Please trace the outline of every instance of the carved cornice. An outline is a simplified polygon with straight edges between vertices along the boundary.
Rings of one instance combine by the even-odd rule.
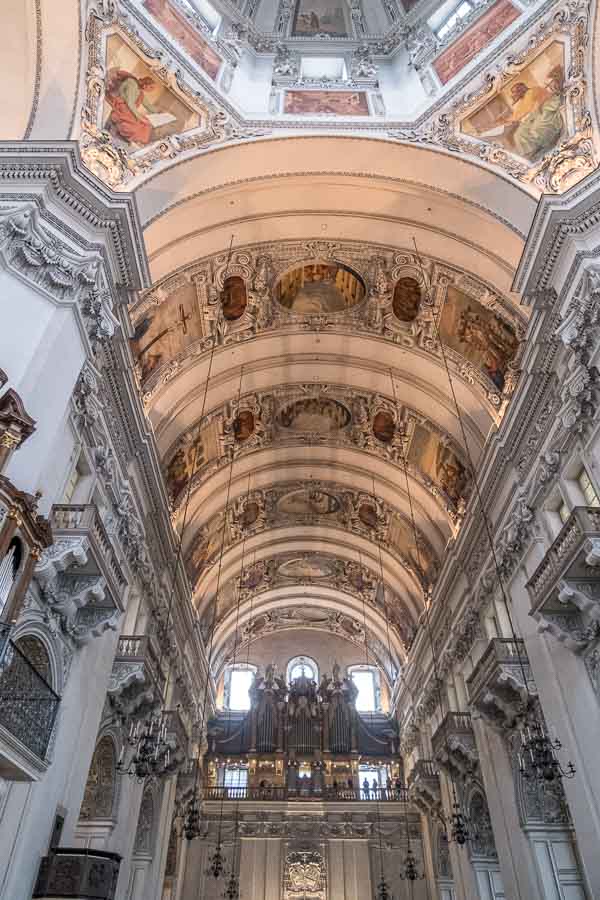
[[[45,143],[39,142],[18,145],[13,142],[0,142],[0,184],[7,203],[14,201],[14,207],[23,203],[35,204],[38,223],[57,240],[63,240],[70,251],[86,259],[101,258],[110,276],[109,280],[127,291],[145,287],[150,281],[141,229],[134,200],[126,195],[113,193],[91,175],[82,164],[78,146],[73,141]],[[113,303],[129,302],[128,294],[115,292]],[[76,219],[81,219],[82,227],[78,229]]]

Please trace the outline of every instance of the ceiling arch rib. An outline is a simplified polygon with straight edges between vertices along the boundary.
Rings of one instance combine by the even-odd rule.
[[[446,152],[387,140],[336,135],[332,136],[291,136],[252,141],[213,150],[178,163],[147,179],[136,192],[149,255],[154,256],[159,249],[173,242],[175,236],[192,230],[186,224],[176,228],[173,214],[177,211],[190,217],[190,222],[205,222],[207,234],[218,226],[218,222],[201,214],[208,198],[225,192],[260,200],[259,179],[299,178],[305,191],[318,177],[339,178],[337,195],[344,180],[348,186],[353,179],[360,185],[382,184],[381,211],[388,212],[399,209],[401,199],[413,196],[417,210],[405,218],[415,221],[424,216],[433,199],[438,203],[437,214],[429,215],[429,223],[439,220],[457,235],[463,234],[479,244],[486,228],[490,234],[485,244],[500,253],[508,249],[509,234],[514,236],[513,253],[505,256],[508,265],[519,255],[521,243],[535,211],[536,199],[523,185]],[[319,205],[321,192],[313,187],[309,196],[314,207]],[[304,209],[307,193],[302,203],[287,204],[287,210]],[[184,263],[171,264],[165,261],[163,274]],[[221,216],[230,205],[229,198],[223,198]],[[355,211],[359,220],[361,211],[372,206],[357,206]],[[163,276],[155,269],[152,276],[157,279]],[[244,219],[244,208],[235,218]],[[214,251],[206,249],[200,255]]]
[[[390,601],[390,608],[396,607],[403,625],[414,628],[422,611],[422,588],[414,571],[400,564],[397,556],[375,542],[367,536],[321,526],[307,532],[306,528],[289,526],[275,531],[264,532],[249,536],[245,544],[239,543],[224,551],[221,567],[213,566],[205,570],[198,581],[195,595],[199,613],[202,617],[214,604],[222,601],[221,593],[227,584],[233,584],[242,577],[244,584],[253,585],[250,589],[251,594],[271,586],[274,578],[277,584],[294,589],[317,585],[319,589],[326,585],[349,594],[361,594],[355,583],[369,582],[374,593],[379,584],[383,583]],[[276,559],[305,559],[310,567],[312,561],[325,558],[341,562],[333,568],[332,576],[311,578],[280,576],[270,569]],[[243,574],[252,571],[256,565],[260,568],[260,580]],[[357,572],[363,573],[359,579]]]
[[[253,605],[246,603],[241,610],[237,630],[236,625],[237,617],[229,616],[219,623],[215,634],[211,664],[217,678],[224,666],[236,659],[241,660],[253,643],[266,635],[278,633],[285,630],[311,628],[340,636],[356,647],[357,662],[371,661],[383,669],[389,682],[393,682],[398,671],[405,659],[408,648],[394,624],[390,626],[382,616],[373,616],[359,601],[342,593],[329,590],[309,589],[303,592],[270,591],[260,596]],[[414,632],[402,630],[412,640]]]

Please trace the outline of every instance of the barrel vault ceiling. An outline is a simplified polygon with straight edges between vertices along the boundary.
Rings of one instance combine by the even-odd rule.
[[[144,406],[156,436],[174,528],[183,535],[183,556],[216,673],[251,641],[279,629],[316,627],[364,645],[392,680],[415,635],[424,604],[463,521],[471,490],[470,457],[476,466],[486,441],[502,418],[515,383],[527,319],[511,293],[511,278],[522,248],[522,225],[531,211],[531,198],[470,165],[416,148],[383,145],[372,155],[368,140],[314,137],[237,147],[174,168],[147,183],[138,195],[154,283],[133,307],[131,349]],[[510,219],[489,211],[489,191],[513,192]],[[468,444],[464,440],[437,335],[442,337]],[[465,197],[445,189],[465,178]]]

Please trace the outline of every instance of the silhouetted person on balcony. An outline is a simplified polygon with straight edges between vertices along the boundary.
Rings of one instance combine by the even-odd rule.
[[[365,777],[364,781],[363,782],[363,790],[364,798],[368,800],[370,799],[370,788],[369,783],[367,778]]]

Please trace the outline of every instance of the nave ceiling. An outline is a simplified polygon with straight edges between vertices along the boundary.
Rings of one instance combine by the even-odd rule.
[[[484,447],[501,422],[516,385],[528,318],[511,288],[538,197],[543,190],[560,192],[590,171],[596,154],[585,42],[589,11],[586,3],[540,4],[507,16],[492,59],[483,43],[477,62],[428,93],[423,77],[435,67],[435,53],[416,46],[421,12],[392,3],[378,4],[363,48],[355,21],[347,35],[328,35],[326,52],[346,52],[354,80],[362,78],[370,115],[361,117],[326,108],[315,116],[285,111],[286,94],[299,90],[293,63],[299,52],[324,53],[320,34],[295,34],[297,16],[276,32],[274,4],[215,4],[227,25],[214,34],[179,0],[90,2],[77,8],[62,3],[56,29],[43,1],[37,26],[53,59],[66,61],[60,70],[38,63],[38,92],[54,98],[38,110],[34,90],[27,136],[74,138],[89,169],[115,190],[135,192],[152,283],[130,309],[129,340],[142,401],[156,440],[174,532],[181,533],[186,508],[182,553],[204,630],[213,615],[218,624],[215,665],[222,665],[230,648],[257,635],[255,600],[273,605],[264,615],[311,605],[351,619],[354,640],[367,608],[369,643],[380,642],[397,666],[409,647],[428,596],[462,524],[472,491],[469,456],[477,467]],[[496,125],[491,108],[508,105],[516,77],[531,83],[544,80],[547,101],[559,101],[561,123],[542,148],[493,141],[480,128]],[[127,125],[121,103],[124,72],[153,81],[153,118]],[[281,106],[246,110],[235,84],[250,59],[256,73],[256,99],[265,87]],[[402,101],[398,110],[385,109],[386,65],[394,63]],[[438,341],[439,327],[465,431],[463,436]],[[294,559],[299,563],[295,579],[281,574]],[[197,446],[201,464],[189,479]],[[238,626],[233,617],[238,593],[241,598]],[[78,41],[77,73],[71,57]],[[398,21],[385,18],[396,5]]]
[[[293,627],[294,616],[277,617],[277,608],[304,610],[308,602],[348,618],[340,633],[355,643],[359,634],[388,673],[405,657],[423,609],[423,598],[434,585],[448,546],[459,531],[470,494],[469,462],[437,338],[436,322],[443,338],[473,460],[477,461],[490,432],[498,425],[515,385],[527,318],[510,297],[468,272],[412,250],[364,242],[316,238],[239,246],[234,235],[234,247],[196,260],[158,280],[132,310],[132,347],[142,398],[158,442],[174,528],[180,532],[185,519],[183,554],[205,635],[213,634],[214,665],[221,668],[231,652],[270,630]],[[255,610],[258,604],[271,603],[264,616]]]

